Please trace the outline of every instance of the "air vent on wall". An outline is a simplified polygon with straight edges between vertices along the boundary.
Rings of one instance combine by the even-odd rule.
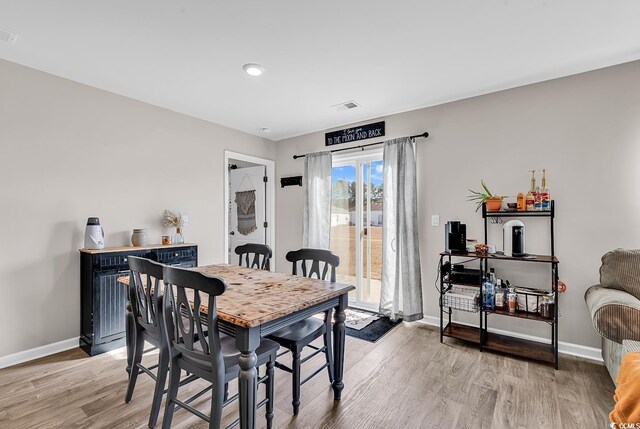
[[[18,36],[17,34],[1,29],[0,30],[0,41],[9,43],[14,44]]]
[[[330,107],[337,109],[335,110],[340,111],[341,111],[354,109],[360,107],[360,105],[354,101],[352,99],[351,101],[347,101]]]

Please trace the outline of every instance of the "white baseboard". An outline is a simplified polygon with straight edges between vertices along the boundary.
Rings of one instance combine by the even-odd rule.
[[[589,347],[567,342],[559,341],[559,353],[576,356],[588,359],[602,362],[603,360],[601,352],[601,349]],[[492,328],[488,328],[489,332],[505,335],[508,335],[517,338],[539,342],[548,343],[549,339],[515,332]],[[430,316],[426,316],[421,320],[417,322],[438,327],[440,326],[440,320],[438,317]],[[471,324],[460,322],[455,322],[466,325],[475,326]]]
[[[26,362],[78,347],[78,337],[74,337],[69,339],[46,345],[0,357],[0,369]],[[597,361],[603,361],[600,349],[559,341],[559,353],[576,356]],[[540,342],[547,342],[550,340],[543,338],[499,329],[489,328],[490,332],[512,336],[518,338]],[[419,323],[439,327],[440,321],[438,317],[430,316],[425,316]],[[466,324],[461,322],[457,323]]]
[[[26,362],[64,351],[79,347],[79,337],[76,337],[23,351],[0,357],[0,369]]]

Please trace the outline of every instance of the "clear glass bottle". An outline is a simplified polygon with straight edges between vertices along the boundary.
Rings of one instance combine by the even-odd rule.
[[[181,226],[176,228],[176,233],[174,237],[173,244],[183,244],[185,241]]]
[[[494,309],[495,305],[495,285],[491,281],[491,274],[488,274],[482,286],[483,308],[490,310]]]
[[[555,307],[554,296],[542,296],[542,301],[540,305],[539,312],[541,316],[552,319],[555,317]]]

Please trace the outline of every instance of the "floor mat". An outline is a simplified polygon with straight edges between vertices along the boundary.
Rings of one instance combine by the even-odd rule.
[[[344,312],[353,311],[360,313],[364,313],[375,318],[360,329],[351,328],[348,323],[344,323],[347,325],[346,330],[346,334],[352,337],[371,342],[375,342],[381,338],[401,322],[401,319],[394,322],[385,316],[380,316],[374,313],[370,313],[359,310],[348,309]]]
[[[353,329],[357,330],[361,330],[372,323],[380,318],[378,314],[352,309],[345,309],[346,318],[345,323],[347,327]]]

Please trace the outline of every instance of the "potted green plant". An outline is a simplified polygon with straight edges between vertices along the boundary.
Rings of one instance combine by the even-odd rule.
[[[495,195],[490,191],[482,179],[481,181],[482,189],[480,192],[469,189],[471,193],[467,198],[467,201],[470,201],[476,203],[476,213],[482,206],[482,204],[486,202],[487,207],[487,211],[492,212],[497,212],[501,210],[503,200],[507,196],[501,196]]]

